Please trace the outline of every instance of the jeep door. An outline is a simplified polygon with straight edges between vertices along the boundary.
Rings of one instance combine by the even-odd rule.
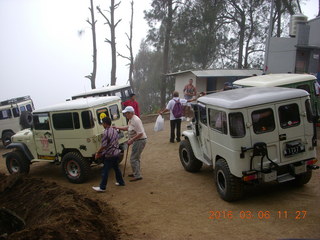
[[[199,125],[199,141],[202,149],[204,159],[209,163],[207,164],[212,164],[212,158],[210,149],[210,142],[209,135],[208,120],[207,109],[205,105],[198,102]]]
[[[308,139],[310,145],[313,133],[312,132],[312,123],[308,122],[307,118],[307,114],[305,110],[305,106],[306,102],[302,100],[298,102],[296,98],[295,100],[290,100],[280,104],[276,104],[278,115],[279,127],[278,132],[280,144],[280,150],[281,162],[285,162],[298,160],[304,152],[308,151],[308,147],[306,145],[306,140]]]
[[[49,113],[35,113],[37,114],[33,114],[33,132],[36,149],[38,155],[37,158],[40,159],[54,160],[56,155],[56,149],[54,141],[54,138],[52,130],[52,125],[50,124],[50,120]]]
[[[276,106],[273,104],[269,104],[267,105],[262,105],[253,107],[248,109],[248,119],[249,123],[246,124],[250,129],[251,142],[252,146],[257,143],[262,142],[267,145],[268,155],[271,160],[277,163],[281,162],[279,151],[280,151],[279,142],[278,122]],[[254,157],[254,168],[260,168],[260,162],[261,156],[256,156],[258,157]],[[268,162],[265,156],[264,162]]]

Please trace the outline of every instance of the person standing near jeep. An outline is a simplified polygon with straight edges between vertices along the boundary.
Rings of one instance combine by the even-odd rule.
[[[140,111],[138,103],[136,100],[136,95],[133,93],[130,94],[130,99],[122,103],[122,104],[124,107],[131,106],[134,108],[135,115],[139,117],[140,119]]]
[[[102,119],[102,124],[105,129],[103,133],[102,141],[101,146],[97,152],[95,156],[96,159],[102,157],[104,162],[104,165],[102,173],[102,178],[99,187],[92,187],[95,191],[100,192],[104,192],[106,189],[108,177],[108,173],[111,168],[113,168],[115,172],[116,180],[116,186],[125,186],[125,183],[122,177],[121,171],[119,167],[119,158],[120,152],[118,138],[118,133],[115,129],[111,127],[111,120],[108,116]]]
[[[125,131],[128,131],[129,135],[128,146],[133,145],[130,160],[131,165],[133,173],[128,175],[129,177],[133,177],[134,178],[129,181],[132,182],[137,181],[143,179],[141,173],[140,166],[141,154],[143,150],[145,147],[147,141],[147,137],[141,120],[137,115],[136,117],[134,109],[132,106],[127,106],[122,112],[128,120],[128,126],[124,127],[114,127],[114,128]]]
[[[170,100],[167,105],[165,109],[159,112],[161,115],[166,112],[170,111],[170,127],[171,131],[170,134],[170,142],[174,144],[175,134],[175,128],[176,130],[176,138],[177,142],[180,142],[181,133],[181,129],[182,109],[182,105],[195,100],[197,99],[192,99],[188,100],[179,98],[179,92],[175,91],[173,93],[173,99]]]

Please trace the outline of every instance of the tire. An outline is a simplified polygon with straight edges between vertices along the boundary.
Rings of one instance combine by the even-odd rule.
[[[299,187],[304,185],[308,183],[310,180],[312,176],[312,171],[311,169],[307,169],[307,172],[297,175],[296,174],[294,181],[293,179],[293,183],[294,185]]]
[[[28,160],[27,159],[23,153],[18,151],[14,151],[9,153],[6,155],[6,165],[9,172],[10,174],[27,173],[25,174],[29,173],[30,167],[30,161]]]
[[[80,153],[76,152],[69,152],[64,155],[62,161],[62,168],[63,172],[68,180],[72,183],[76,183],[77,184],[85,182],[89,177],[91,168],[90,167],[90,163],[83,158]]]
[[[197,159],[194,155],[190,142],[187,140],[182,140],[180,144],[179,151],[180,160],[185,170],[189,172],[196,172],[200,170],[203,164],[202,162]]]
[[[216,163],[214,173],[215,183],[219,194],[222,199],[229,202],[234,201],[239,199],[243,196],[244,188],[242,181],[238,178],[231,174],[230,170],[227,163],[224,159],[219,159]]]
[[[8,132],[3,133],[2,140],[2,142],[5,147],[11,143],[11,138],[14,134],[14,133],[10,131]]]
[[[20,120],[20,124],[22,128],[23,129],[30,128],[32,126],[33,122],[33,117],[31,112],[27,111],[23,111],[22,113],[21,111]]]

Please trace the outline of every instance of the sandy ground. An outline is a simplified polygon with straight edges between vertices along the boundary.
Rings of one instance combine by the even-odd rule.
[[[320,189],[319,185],[320,175],[320,170],[314,171],[311,181],[303,187],[299,188],[293,187],[289,184],[270,184],[257,187],[250,187],[247,191],[244,199],[230,204],[220,199],[213,181],[213,170],[205,165],[198,174],[186,172],[181,165],[178,155],[179,143],[169,143],[169,124],[166,120],[165,131],[157,133],[153,132],[153,123],[144,124],[148,137],[148,142],[142,157],[142,163],[143,181],[129,182],[126,176],[126,187],[118,187],[114,185],[114,177],[113,173],[109,176],[108,190],[104,193],[96,193],[90,188],[99,183],[100,179],[101,166],[93,167],[92,172],[92,178],[86,183],[79,185],[69,183],[63,175],[60,167],[49,163],[36,163],[31,166],[30,176],[42,178],[72,189],[93,199],[97,199],[114,207],[119,213],[119,225],[122,230],[121,239],[239,239],[295,239],[299,238],[320,239]],[[0,171],[7,173],[4,159],[0,158]],[[0,155],[7,151],[0,145]],[[127,164],[126,175],[130,172],[130,164]],[[121,170],[124,165],[124,160],[121,164]],[[187,122],[183,122],[184,129]]]

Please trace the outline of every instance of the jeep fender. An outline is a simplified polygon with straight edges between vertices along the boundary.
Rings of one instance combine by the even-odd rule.
[[[190,143],[195,157],[202,162],[208,165],[212,165],[212,163],[210,163],[204,159],[203,154],[201,150],[201,145],[199,143],[198,138],[194,133],[192,130],[187,130],[182,133],[182,136],[189,140]]]
[[[5,147],[8,149],[17,149],[25,154],[26,158],[30,161],[34,158],[30,151],[26,145],[27,144],[21,143],[11,143],[7,146]],[[5,158],[8,153],[6,153],[2,155]]]

